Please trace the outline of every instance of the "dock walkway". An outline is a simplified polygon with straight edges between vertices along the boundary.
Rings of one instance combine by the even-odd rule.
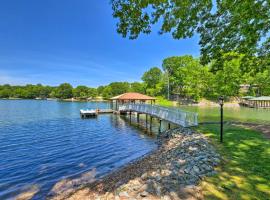
[[[198,114],[196,113],[185,111],[175,108],[169,108],[155,105],[147,104],[124,104],[119,106],[119,111],[122,112],[134,112],[147,114],[154,117],[179,125],[183,127],[187,127],[196,126],[198,125]]]

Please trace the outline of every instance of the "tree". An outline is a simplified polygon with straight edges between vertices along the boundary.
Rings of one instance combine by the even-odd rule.
[[[0,98],[6,98],[10,97],[11,91],[10,90],[6,88],[2,88],[0,91]]]
[[[251,86],[254,86],[255,91],[256,95],[261,96],[266,96],[270,95],[270,70],[268,69],[265,70],[265,71],[257,73],[255,77],[253,78]]]
[[[94,98],[92,97],[96,97],[98,95],[97,90],[96,88],[88,88],[88,96]]]
[[[87,98],[88,96],[88,92],[89,88],[85,86],[80,85],[73,89],[72,93],[73,95],[73,97],[82,98]]]
[[[144,94],[146,93],[146,88],[144,87],[146,87],[144,83],[136,82],[134,82],[130,84],[130,91],[132,92],[136,92]]]
[[[225,61],[222,65],[222,70],[217,71],[214,78],[214,83],[213,87],[215,92],[214,96],[221,96],[219,95],[228,96],[236,96],[239,94],[240,84],[241,84],[243,80],[241,74],[240,65],[241,67],[241,58],[235,58],[228,61]]]
[[[111,89],[111,96],[116,96],[124,93],[129,92],[130,88],[130,84],[127,82],[113,82],[108,85]]]
[[[192,63],[194,64],[187,65],[187,66],[180,69],[180,72],[183,76],[183,90],[182,88],[183,93],[186,97],[191,98],[197,101],[203,97],[207,97],[207,95],[211,94],[212,91],[209,89],[211,88],[209,83],[210,83],[213,77],[212,73],[209,72],[209,68],[205,66],[200,65],[199,60],[196,61]]]
[[[162,71],[157,67],[153,67],[151,68],[143,74],[142,79],[145,83],[147,88],[151,88],[154,89],[156,85],[160,82],[162,74]]]
[[[103,91],[105,88],[105,86],[99,86],[97,89],[97,93],[98,95],[102,95]]]
[[[185,55],[183,56],[177,56],[169,57],[163,60],[162,66],[165,72],[166,70],[167,74],[168,78],[169,76],[170,91],[176,94],[178,94],[183,93],[184,82],[183,84],[185,74],[183,73],[182,69],[185,68],[191,68],[192,65],[199,65],[198,59],[194,59],[191,55]]]
[[[201,56],[201,63],[208,63],[213,59],[218,59],[224,53],[235,51],[239,53],[244,53],[250,55],[255,55],[270,44],[270,20],[270,4],[268,0],[252,1],[244,1],[222,0],[218,1],[206,0],[151,0],[112,0],[113,17],[120,19],[117,25],[117,32],[123,36],[132,39],[136,39],[140,33],[149,34],[154,24],[161,24],[160,32],[161,34],[170,32],[175,39],[179,39],[192,37],[196,33],[200,34]],[[266,43],[261,43],[263,38]]]
[[[64,84],[60,84],[56,90],[55,96],[58,98],[63,99],[67,99],[72,97],[73,96],[72,93],[73,87],[68,83],[62,83]]]

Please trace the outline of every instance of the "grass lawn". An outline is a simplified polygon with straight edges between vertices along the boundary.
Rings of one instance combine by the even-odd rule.
[[[216,199],[233,200],[248,199],[252,200],[254,199],[263,200],[270,199],[270,140],[264,138],[261,133],[248,129],[227,125],[223,128],[225,132],[223,145],[219,143],[219,125],[203,125],[196,128],[201,132],[211,138],[212,142],[222,157],[223,160],[218,169],[218,174],[212,177],[206,178],[201,184],[205,197],[212,200]]]
[[[166,106],[170,107],[174,106],[174,103],[173,102],[162,97],[156,97],[157,99],[156,100],[156,104],[162,106]]]

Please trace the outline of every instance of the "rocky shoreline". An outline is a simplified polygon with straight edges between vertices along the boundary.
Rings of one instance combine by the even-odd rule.
[[[82,200],[87,199],[95,199],[106,200],[113,199],[117,200],[132,199],[146,199],[150,200],[161,199],[167,200],[178,199],[203,199],[202,193],[198,184],[205,176],[211,176],[216,173],[214,168],[219,164],[220,158],[205,136],[190,129],[182,128],[179,128],[163,132],[158,139],[160,143],[160,147],[149,154],[106,176],[101,180],[97,180],[90,184],[88,184],[77,190],[59,191],[54,191],[54,195],[49,199],[69,199],[73,200],[78,199]]]

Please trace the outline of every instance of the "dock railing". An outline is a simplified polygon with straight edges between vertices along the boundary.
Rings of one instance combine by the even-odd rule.
[[[186,127],[197,126],[198,124],[198,114],[196,113],[180,110],[182,109],[175,108],[171,108],[154,105],[146,104],[124,104],[119,106],[119,111],[131,111],[143,113],[148,114],[161,119]]]

